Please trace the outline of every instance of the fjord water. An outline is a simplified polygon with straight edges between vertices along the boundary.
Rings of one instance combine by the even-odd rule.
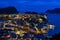
[[[54,30],[51,30],[47,33],[50,35],[52,35],[60,33],[60,14],[47,14],[48,20],[51,22],[49,23],[55,25],[55,26]]]

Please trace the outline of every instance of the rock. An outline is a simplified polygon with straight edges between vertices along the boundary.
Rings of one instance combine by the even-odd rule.
[[[4,8],[1,8],[0,10],[0,14],[18,14],[18,12],[16,8],[14,7],[8,7]]]
[[[56,14],[60,14],[60,8],[56,8],[52,10],[48,10],[44,13],[51,13]]]

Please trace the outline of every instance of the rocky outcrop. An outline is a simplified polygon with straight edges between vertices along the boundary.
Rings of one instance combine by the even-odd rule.
[[[52,10],[48,10],[44,13],[54,13],[59,14],[60,12],[60,8],[56,8]]]
[[[0,14],[17,14],[18,12],[16,8],[14,7],[8,7],[4,8],[1,8],[0,10]]]

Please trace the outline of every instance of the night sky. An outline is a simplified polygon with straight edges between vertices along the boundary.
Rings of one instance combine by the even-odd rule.
[[[30,11],[41,12],[45,12],[45,10],[49,9],[53,9],[58,7],[59,9],[60,5],[60,1],[58,0],[0,0],[0,8],[11,6],[17,7],[16,8],[17,10],[21,12]]]

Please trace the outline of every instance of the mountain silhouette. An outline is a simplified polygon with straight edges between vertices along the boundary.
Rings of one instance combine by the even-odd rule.
[[[26,14],[39,14],[36,12],[23,12]]]
[[[16,8],[14,7],[7,7],[5,8],[0,8],[0,14],[17,14],[18,12]]]
[[[48,10],[44,13],[54,13],[59,14],[60,12],[60,8],[56,8],[52,10]]]

